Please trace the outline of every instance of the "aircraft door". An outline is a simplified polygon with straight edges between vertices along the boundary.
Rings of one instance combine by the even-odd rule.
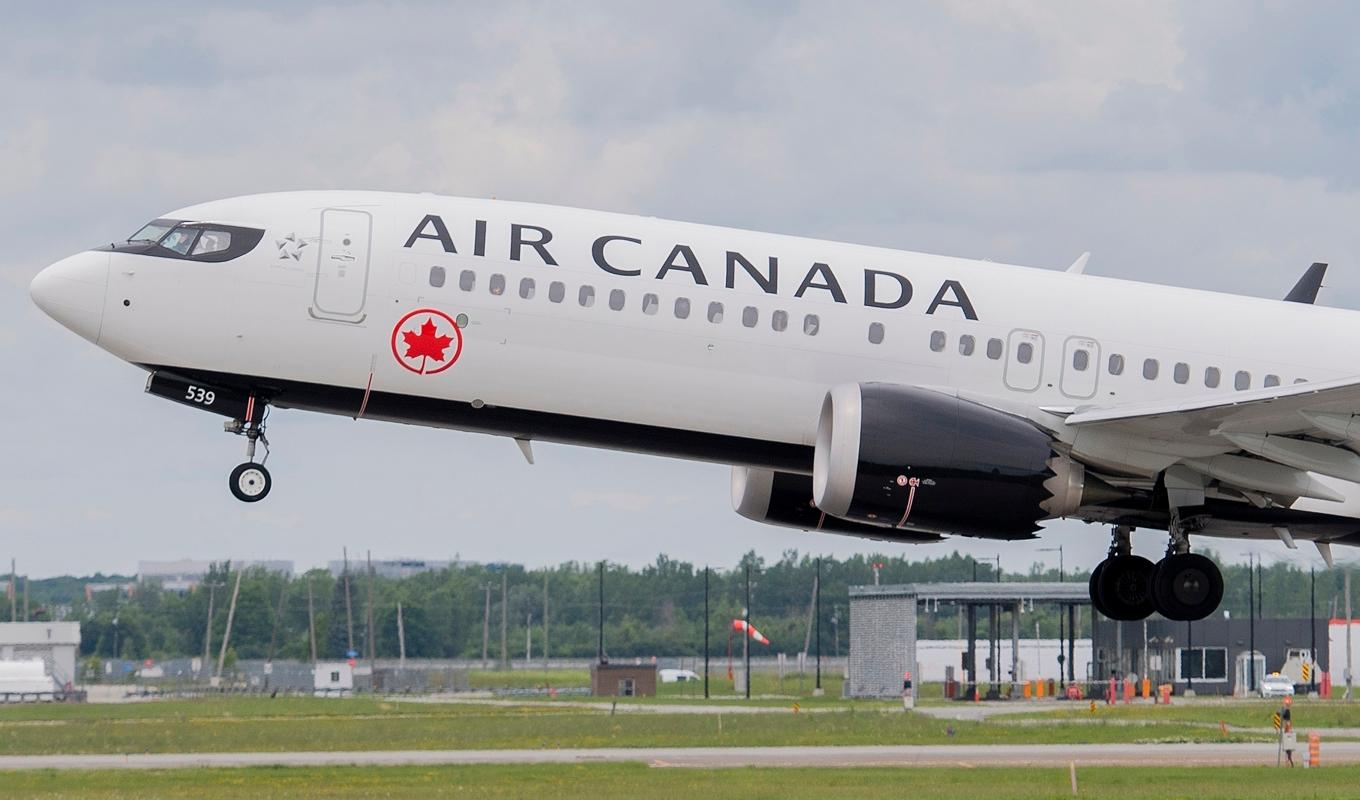
[[[1100,354],[1099,344],[1094,340],[1081,337],[1070,337],[1065,341],[1061,378],[1061,390],[1068,397],[1083,399],[1093,397],[1096,391],[1099,372]]]
[[[308,311],[314,318],[355,323],[363,322],[370,266],[372,218],[368,212],[349,209],[327,208],[322,211],[317,256],[313,302]]]
[[[1042,379],[1044,350],[1044,340],[1042,335],[1036,331],[1022,330],[1014,330],[1009,334],[1007,360],[1005,371],[1005,383],[1011,389],[1028,392],[1037,390]]]

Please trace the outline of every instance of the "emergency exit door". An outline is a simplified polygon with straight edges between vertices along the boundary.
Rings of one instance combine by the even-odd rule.
[[[1098,342],[1092,339],[1081,337],[1071,337],[1065,341],[1061,378],[1061,389],[1064,395],[1072,398],[1083,399],[1092,397],[1096,392],[1099,373],[1100,349]]]
[[[1022,391],[1034,391],[1038,389],[1042,378],[1044,354],[1044,338],[1039,332],[1027,330],[1014,330],[1009,334],[1005,381],[1006,385],[1012,389]]]
[[[358,210],[329,208],[322,211],[317,257],[313,303],[310,311],[314,317],[336,321],[359,322],[363,321],[370,265],[372,218],[370,213]]]

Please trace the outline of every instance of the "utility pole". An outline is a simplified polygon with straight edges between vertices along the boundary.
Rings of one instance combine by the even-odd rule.
[[[282,587],[280,593],[278,605],[274,615],[274,619],[271,628],[271,638],[266,662],[271,665],[276,651],[277,640],[279,628],[283,617],[288,585],[288,577],[285,573]]]
[[[482,669],[486,669],[488,665],[489,645],[489,628],[491,601],[491,588],[489,584],[484,585],[485,603],[482,648]]]
[[[1316,658],[1317,654],[1316,641],[1316,614],[1315,569],[1310,566],[1310,660],[1309,693],[1313,695],[1317,669]]]
[[[236,579],[230,602],[226,628],[220,649],[216,670],[216,676],[220,679],[223,670],[225,657],[229,644],[234,619],[234,615],[243,573],[239,567],[236,571]]]
[[[30,621],[29,600],[29,578],[26,574],[23,586],[23,618],[24,622]]]
[[[549,666],[549,571],[545,565],[544,572],[543,601],[543,630],[542,645],[545,675],[545,681]]]
[[[348,564],[347,548],[342,548],[343,567],[342,571],[347,627],[347,647],[346,658],[350,657],[351,653],[355,652],[350,579]]]
[[[397,601],[397,622],[399,649],[399,668],[404,669],[405,667],[406,653],[404,631],[403,610],[401,601]]]
[[[214,611],[215,589],[215,583],[209,582],[209,600],[204,642],[204,650],[200,674],[201,678],[206,678],[210,672],[212,625]]]
[[[11,610],[11,622],[17,622],[17,594],[18,596],[16,573],[16,564],[15,559],[11,558],[11,570],[9,584],[9,591]]]
[[[604,587],[605,561],[600,561],[598,565],[598,629],[597,652],[597,662],[601,664],[607,663],[604,648]]]
[[[1255,692],[1256,688],[1256,679],[1255,670],[1256,656],[1254,640],[1254,633],[1256,617],[1255,571],[1254,569],[1253,554],[1249,553],[1248,575],[1249,579],[1249,648],[1248,671],[1248,684],[1247,688],[1248,694]]]
[[[532,613],[532,612],[526,612],[526,655],[525,659],[526,669],[531,659]]]
[[[310,656],[311,664],[315,666],[317,659],[317,650],[315,630],[315,620],[312,581],[309,574],[306,580],[307,584],[308,606],[308,628],[310,648]]]
[[[815,694],[820,695],[822,691],[821,674],[821,645],[822,636],[821,627],[820,594],[821,588],[820,583],[822,560],[819,556],[816,562],[816,575],[814,585],[814,612],[816,620],[816,665]]]
[[[372,564],[371,550],[366,550],[367,582],[366,627],[366,647],[371,675],[374,664],[376,653],[376,645],[374,633],[374,607],[375,571]]]
[[[507,637],[508,627],[508,572],[503,570],[502,575],[501,600],[501,636],[500,659],[501,668],[506,670],[510,669]]]
[[[750,605],[751,601],[750,596],[750,565],[748,560],[745,570],[745,606],[743,610],[745,629],[743,637],[744,646],[745,692],[745,698],[750,700],[751,690],[750,639],[750,624],[751,610]]]
[[[710,632],[710,567],[706,566],[704,570],[704,677],[704,696],[706,700],[710,697],[709,688]]]
[[[1347,567],[1344,579],[1346,623],[1346,664],[1345,677],[1346,687],[1343,699],[1349,701],[1352,695],[1353,681],[1353,663],[1352,632],[1353,626],[1351,590],[1351,569]]]

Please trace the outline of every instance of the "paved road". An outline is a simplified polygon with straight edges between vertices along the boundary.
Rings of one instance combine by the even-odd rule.
[[[0,756],[0,770],[59,769],[154,769],[212,767],[364,765],[368,766],[630,762],[641,761],[657,767],[732,768],[736,767],[993,766],[1066,766],[1070,761],[1080,765],[1216,765],[1275,764],[1275,744],[1205,744],[973,745],[820,747],[620,748],[540,750],[486,750],[161,754],[23,756]],[[1322,764],[1360,763],[1360,742],[1323,742]]]

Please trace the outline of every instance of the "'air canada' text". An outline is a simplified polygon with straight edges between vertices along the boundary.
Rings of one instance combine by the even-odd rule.
[[[657,280],[685,280],[697,286],[710,286],[710,274],[722,273],[722,285],[729,289],[737,288],[739,282],[771,295],[780,294],[782,265],[778,257],[753,258],[735,250],[725,250],[719,267],[716,263],[703,264],[692,246],[678,242],[669,247],[668,254],[653,263],[640,263],[637,256],[644,241],[638,237],[607,233],[593,238],[590,256],[596,267],[612,275],[626,277],[650,277]],[[888,309],[904,308],[913,300],[914,288],[909,278],[891,271],[864,267],[861,280],[851,284],[865,307]],[[541,226],[513,223],[508,226],[508,260],[519,262],[530,254],[547,266],[558,266],[552,230]],[[844,284],[830,264],[816,261],[809,266],[798,265],[794,270],[797,279],[793,297],[820,296],[838,303],[849,303]],[[968,320],[979,319],[973,304],[960,281],[946,279],[938,286],[924,312],[931,315],[943,308],[954,308]],[[404,242],[404,248],[415,248],[423,239],[438,244],[446,254],[459,254],[455,239],[441,216],[427,213]],[[471,256],[485,257],[487,253],[488,222],[484,220],[473,221]],[[784,280],[784,287],[794,285]]]

